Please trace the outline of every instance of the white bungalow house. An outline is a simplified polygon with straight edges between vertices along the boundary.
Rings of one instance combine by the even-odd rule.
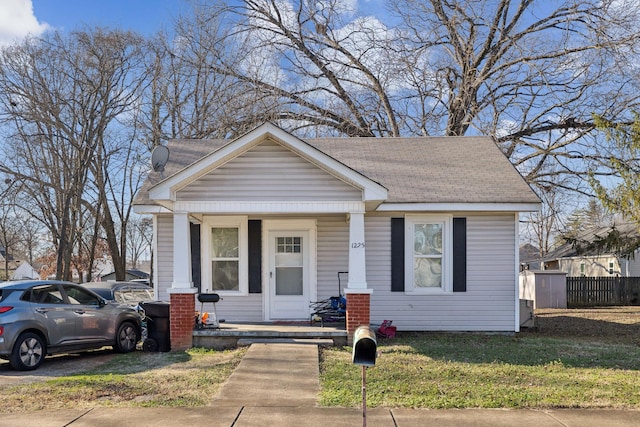
[[[230,321],[264,322],[309,319],[311,302],[345,293],[347,298],[347,331],[390,318],[399,330],[428,331],[515,331],[519,330],[518,253],[518,213],[538,210],[541,202],[490,137],[335,138],[300,139],[268,122],[235,140],[174,140],[169,142],[170,158],[163,172],[152,172],[135,199],[136,212],[154,215],[154,284],[159,300],[171,300],[171,347],[189,347],[194,320],[195,294],[216,292],[225,299],[217,307],[218,315]],[[337,272],[348,271],[347,277],[339,290]]]

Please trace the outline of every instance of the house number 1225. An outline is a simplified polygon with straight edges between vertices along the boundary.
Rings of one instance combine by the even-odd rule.
[[[358,248],[363,248],[365,247],[365,243],[363,242],[356,242],[351,244],[351,248],[357,249]]]

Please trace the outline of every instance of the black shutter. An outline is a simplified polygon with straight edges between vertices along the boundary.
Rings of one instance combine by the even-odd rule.
[[[261,220],[248,220],[248,263],[249,293],[261,293],[262,291],[261,277],[262,267],[262,244],[261,240],[262,234]]]
[[[453,292],[466,292],[466,282],[467,264],[466,256],[467,252],[466,235],[466,218],[453,218]]]
[[[391,218],[391,292],[404,292],[405,288],[405,263],[404,226],[405,222],[404,218]]]
[[[201,277],[201,228],[200,224],[190,223],[190,243],[191,257],[192,279],[194,287],[196,287],[199,294],[202,290]]]

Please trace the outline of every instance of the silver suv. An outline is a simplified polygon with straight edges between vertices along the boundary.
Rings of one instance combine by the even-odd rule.
[[[17,281],[0,283],[0,358],[8,359],[12,367],[17,370],[33,370],[39,367],[46,355],[94,349],[112,345],[116,351],[123,352],[133,351],[141,337],[141,318],[133,307],[109,303],[95,293],[81,286],[61,281],[39,281]]]

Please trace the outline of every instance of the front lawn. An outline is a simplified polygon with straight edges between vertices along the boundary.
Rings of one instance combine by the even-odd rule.
[[[444,408],[540,408],[577,407],[640,408],[640,347],[633,345],[602,343],[573,339],[529,336],[523,337],[465,334],[422,334],[405,336],[379,345],[379,353],[375,367],[366,369],[367,405],[371,407]],[[362,402],[361,383],[362,368],[351,364],[351,348],[322,350],[321,365],[321,405],[332,406],[358,407]]]
[[[498,335],[429,333],[415,334],[399,334],[399,338],[379,342],[376,366],[367,369],[367,405],[373,407],[442,408],[640,408],[640,307],[612,307],[574,310],[540,310],[536,312],[537,328],[514,336]],[[323,349],[321,355],[321,405],[356,407],[361,404],[362,367],[351,365],[351,348]]]
[[[400,333],[398,338],[379,342],[376,366],[367,369],[367,406],[373,407],[442,408],[640,408],[640,307],[619,307],[605,309],[571,310],[549,310],[537,312],[539,329],[511,336],[501,335],[424,333],[418,334]],[[111,361],[90,371],[34,383],[0,387],[0,413],[65,408],[89,408],[97,406],[135,407],[140,406],[206,406],[239,363],[246,350],[242,348],[223,352],[199,349],[172,353],[149,353],[137,352],[115,356]],[[362,367],[351,364],[351,347],[339,348],[322,348],[320,355],[321,383],[320,404],[325,406],[359,407],[362,401],[361,384]]]

